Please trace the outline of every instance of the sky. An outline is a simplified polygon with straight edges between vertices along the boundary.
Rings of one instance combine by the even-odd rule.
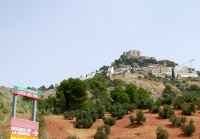
[[[14,85],[22,87],[39,87],[43,85],[48,87],[52,84],[59,84],[62,80],[70,78],[77,78],[84,74],[95,71],[104,65],[110,66],[112,62],[120,57],[124,51],[135,50],[140,50],[143,56],[152,56],[159,60],[167,59],[175,62],[180,65],[194,59],[196,60],[192,62],[192,67],[200,71],[200,7],[200,1],[198,0],[112,0],[37,0],[32,1],[22,0],[0,0],[0,86],[12,87]],[[188,62],[185,66],[191,66]]]

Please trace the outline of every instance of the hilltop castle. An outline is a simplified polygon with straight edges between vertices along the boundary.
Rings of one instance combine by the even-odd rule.
[[[154,57],[142,56],[141,55],[141,51],[135,50],[130,50],[127,52],[122,52],[124,53],[122,54],[128,58],[132,58],[145,59],[156,59]]]

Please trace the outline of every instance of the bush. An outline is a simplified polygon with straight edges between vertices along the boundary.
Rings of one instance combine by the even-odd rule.
[[[198,99],[196,103],[198,110],[200,110],[200,99]]]
[[[71,110],[72,111],[67,111],[63,113],[64,118],[69,120],[73,120],[73,119],[75,116],[75,111]]]
[[[141,99],[141,100],[137,102],[137,108],[140,109],[148,109],[152,107],[153,103],[154,102],[150,99]]]
[[[176,117],[175,115],[171,115],[173,116],[170,116],[169,120],[173,125],[174,126],[180,126],[184,124],[185,124],[186,120],[186,117],[181,116],[183,117]]]
[[[185,102],[182,97],[178,97],[174,100],[173,105],[176,109],[181,109],[182,104]]]
[[[168,133],[165,129],[164,131],[161,127],[158,127],[156,132],[157,138],[158,139],[168,139],[169,134]]]
[[[67,139],[80,139],[75,135],[71,135],[66,138]]]
[[[171,105],[174,99],[174,96],[172,95],[167,95],[163,98],[162,103],[163,105],[168,104],[166,105]]]
[[[106,124],[104,127],[105,128],[105,132],[108,134],[110,134],[111,130],[110,132],[110,126]]]
[[[103,127],[98,127],[98,128],[95,134],[94,139],[108,139],[108,137],[107,132],[106,134],[103,130]]]
[[[110,112],[112,117],[116,117],[118,119],[122,119],[127,112],[128,111],[124,109],[121,104],[117,104],[110,107]]]
[[[133,124],[135,121],[134,117],[131,115],[129,117],[131,123]]]
[[[78,112],[77,112],[76,116],[76,120],[75,127],[78,128],[82,128],[80,127],[85,128],[90,128],[95,120],[96,120],[97,116],[97,113],[91,109],[92,110],[82,110]]]
[[[141,122],[145,122],[146,120],[146,119],[141,111],[138,111],[136,114],[136,116],[135,120],[137,124],[141,124]]]
[[[190,136],[194,133],[196,129],[194,125],[194,121],[192,120],[189,121],[191,122],[187,125],[183,124],[185,125],[181,126],[181,128],[180,128],[184,133],[185,135]]]
[[[102,118],[104,115],[105,110],[104,109],[102,106],[99,106],[97,109],[98,119]]]
[[[167,119],[172,115],[174,115],[174,110],[168,105],[164,105],[164,106],[163,110],[159,110],[159,116],[165,119]]]
[[[115,125],[116,121],[116,119],[111,117],[105,118],[106,117],[103,118],[104,124],[111,125],[109,126]]]
[[[127,115],[128,113],[129,112],[133,112],[136,108],[136,106],[134,104],[124,103],[123,102],[122,107],[126,112]]]
[[[152,108],[149,108],[149,111],[153,113],[158,113],[160,109],[160,106],[156,104],[154,104],[150,107]]]
[[[182,110],[182,114],[183,114],[188,116],[192,114],[193,111],[195,113],[196,112],[196,108],[194,103],[184,103],[181,108]]]

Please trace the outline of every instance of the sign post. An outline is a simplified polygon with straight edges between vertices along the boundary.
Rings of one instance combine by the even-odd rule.
[[[13,94],[13,102],[12,113],[12,117],[14,117],[15,119],[16,115],[16,111],[17,99],[17,95],[15,94]]]
[[[33,103],[32,116],[32,121],[36,121],[36,112],[37,104],[37,100],[35,99],[33,99]]]
[[[36,122],[36,116],[37,100],[41,99],[41,92],[25,88],[17,87],[19,86],[14,86],[13,95],[13,101],[12,114],[10,130],[10,139],[38,139],[39,124],[40,123]],[[24,97],[32,98],[33,100],[32,118],[32,121],[20,119],[16,118],[16,111],[17,99],[17,95],[26,96]]]

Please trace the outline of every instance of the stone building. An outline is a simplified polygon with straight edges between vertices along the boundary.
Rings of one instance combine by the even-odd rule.
[[[141,56],[141,51],[135,50],[130,50],[127,52],[123,52],[123,55],[127,57],[128,58],[138,58],[139,60],[148,59],[156,59],[153,57],[145,56]]]
[[[129,58],[137,58],[141,56],[141,51],[134,50],[130,50],[127,52],[123,52],[123,55],[128,57]]]

